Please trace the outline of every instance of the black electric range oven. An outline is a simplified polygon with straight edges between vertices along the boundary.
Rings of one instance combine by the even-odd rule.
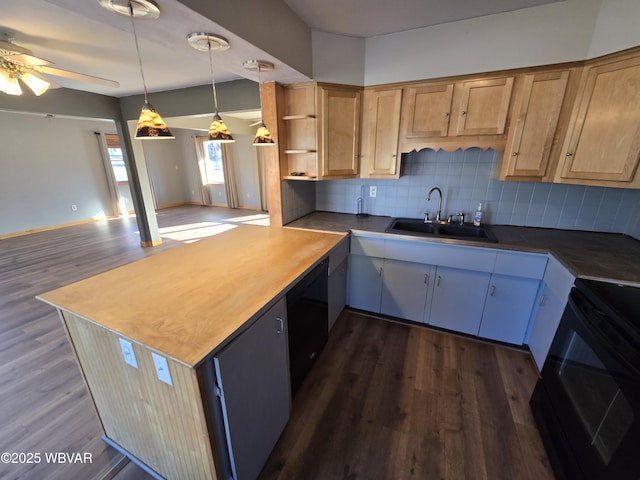
[[[577,279],[560,323],[530,402],[535,419],[557,479],[640,480],[640,288],[582,279]]]

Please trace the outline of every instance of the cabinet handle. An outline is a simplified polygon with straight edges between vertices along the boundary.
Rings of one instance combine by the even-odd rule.
[[[567,152],[566,155],[568,157],[572,157],[573,155],[573,153],[571,152]]]
[[[441,283],[441,276],[439,275],[438,274],[437,281],[436,285],[439,287]]]
[[[491,289],[490,296],[494,296],[496,291],[496,286],[494,285],[492,285]]]
[[[461,114],[462,116],[466,115],[466,111],[462,111]]]
[[[283,319],[278,317],[277,319],[276,317],[277,324],[277,328],[276,332],[277,334],[281,334],[283,332],[284,328],[284,323]]]
[[[546,295],[542,295],[539,303],[540,306],[544,306],[546,302]]]
[[[450,116],[449,115],[449,112],[445,112],[444,115],[446,117]]]
[[[380,267],[379,270],[379,276],[382,276],[383,272],[383,267]]]
[[[429,274],[427,274],[429,273],[425,274],[424,284],[428,284],[429,278]]]
[[[396,158],[396,154],[392,154],[392,158]]]
[[[513,156],[515,157],[519,155],[519,152],[513,152],[512,155]]]

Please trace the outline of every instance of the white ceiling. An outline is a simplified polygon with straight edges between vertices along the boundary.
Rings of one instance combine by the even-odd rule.
[[[308,26],[314,29],[334,33],[359,37],[369,37],[478,17],[511,11],[545,4],[558,2],[562,0],[387,0],[284,0]]]
[[[53,79],[64,87],[119,97],[141,93],[142,86],[130,18],[106,11],[94,0],[0,0],[0,34],[6,31],[14,33],[16,43],[32,50],[34,55],[52,61],[54,67],[118,81],[121,87],[115,88],[57,78]],[[254,58],[272,61],[277,66],[272,73],[262,73],[262,79],[291,83],[310,80],[303,75],[175,0],[156,0],[162,10],[158,20],[135,20],[146,81],[150,92],[166,90],[210,83],[208,54],[191,49],[186,40],[186,34],[198,31],[224,35],[232,46],[225,52],[214,53],[214,70],[217,83],[243,77],[257,80],[256,75],[243,69],[243,61]],[[561,0],[309,0],[284,0],[310,27],[323,31],[365,37],[524,8]]]

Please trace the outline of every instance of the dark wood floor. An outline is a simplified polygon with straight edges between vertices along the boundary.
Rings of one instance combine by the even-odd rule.
[[[528,406],[528,401],[538,376],[529,354],[420,327],[415,327],[345,311],[337,321],[328,343],[294,400],[291,419],[261,474],[261,479],[351,480],[362,479],[476,480],[480,479],[531,480],[554,479]]]
[[[293,416],[262,475],[266,479],[471,479],[552,479],[527,403],[537,373],[527,354],[428,330],[345,312],[339,319],[321,358],[294,400]],[[158,213],[164,244],[152,249],[140,249],[135,219],[106,221],[0,240],[0,452],[90,452],[94,461],[89,464],[0,464],[0,479],[90,479],[113,478],[112,471],[124,467],[115,480],[150,478],[101,441],[101,429],[59,320],[51,307],[34,299],[35,295],[217,232],[221,223],[264,222],[258,212],[200,207],[182,207]]]
[[[30,453],[87,452],[92,454],[92,463],[55,465],[44,462],[27,464],[0,464],[0,480],[49,479],[56,480],[109,478],[111,470],[123,465],[122,456],[102,442],[100,427],[59,318],[53,308],[35,299],[35,295],[218,232],[221,224],[259,221],[260,212],[191,206],[159,211],[157,217],[164,243],[160,247],[142,250],[134,218],[98,222],[0,240],[0,452]],[[140,474],[134,478],[145,478]]]

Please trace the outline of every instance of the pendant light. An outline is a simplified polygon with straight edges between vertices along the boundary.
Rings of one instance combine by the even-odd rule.
[[[213,71],[212,51],[226,51],[229,47],[229,42],[223,37],[209,33],[195,32],[187,35],[188,43],[196,50],[208,52],[214,103],[214,115],[209,128],[209,140],[220,143],[230,143],[235,141],[229,130],[219,114],[215,82]]]
[[[258,80],[260,97],[261,117],[253,144],[255,146],[260,146],[275,145],[275,143],[270,132],[264,123],[262,116],[261,82],[260,77],[261,71],[272,71],[274,68],[274,64],[269,62],[258,60],[246,60],[243,65],[245,69],[258,72]]]
[[[113,12],[130,17],[135,42],[136,50],[144,92],[144,104],[142,108],[138,122],[135,138],[143,140],[150,139],[171,139],[175,138],[162,118],[148,100],[148,95],[137,36],[135,26],[134,18],[147,19],[158,19],[160,11],[156,4],[151,0],[132,0],[127,2],[110,0],[98,0],[98,3],[105,8]]]

